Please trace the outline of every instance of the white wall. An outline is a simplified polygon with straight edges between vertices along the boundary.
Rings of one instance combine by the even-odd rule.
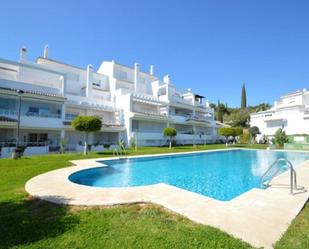
[[[305,111],[309,110],[309,106],[306,106],[308,102],[309,96],[309,91],[299,91],[292,94],[281,97],[279,101],[275,102],[274,107],[269,111],[262,112],[251,115],[250,127],[255,126],[259,127],[260,131],[263,135],[268,135],[273,136],[278,129],[283,127],[287,135],[304,134],[309,134],[309,115],[306,116]]]

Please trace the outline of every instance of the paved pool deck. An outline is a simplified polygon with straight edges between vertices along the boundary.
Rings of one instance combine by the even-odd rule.
[[[119,188],[105,188],[86,186],[73,183],[68,178],[71,174],[80,170],[96,167],[102,167],[102,161],[107,160],[118,159],[114,158],[102,158],[78,160],[72,161],[75,166],[59,169],[42,174],[31,179],[26,184],[25,189],[31,196],[51,202],[60,204],[93,206],[102,205],[112,205],[130,203],[153,203],[161,205],[170,210],[186,217],[198,223],[215,227],[220,229],[257,247],[272,248],[275,243],[287,229],[291,222],[301,210],[309,198],[309,192],[303,190],[295,191],[294,195],[290,194],[289,184],[290,178],[288,171],[274,178],[269,188],[265,189],[253,189],[229,201],[220,201],[195,193],[163,183],[146,186]],[[304,162],[296,168],[298,185],[303,186],[307,191],[309,188],[309,160]],[[151,157],[156,156],[169,155],[171,154],[162,154],[158,155],[148,155]],[[135,156],[129,158],[146,157],[144,156]],[[204,151],[206,153],[219,150]],[[201,153],[199,152],[188,152],[191,153]],[[170,153],[174,155],[179,153]]]

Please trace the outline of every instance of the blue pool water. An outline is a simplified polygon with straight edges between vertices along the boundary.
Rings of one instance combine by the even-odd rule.
[[[112,160],[101,162],[109,166],[83,170],[73,174],[68,178],[73,182],[89,186],[104,187],[122,187],[148,185],[159,183],[165,183],[194,192],[223,201],[229,200],[251,189],[260,187],[260,175],[264,173],[271,163],[277,159],[283,157],[291,161],[295,166],[306,160],[309,160],[309,154],[296,152],[279,152],[260,150],[232,150],[230,151],[221,151],[192,154],[129,159]],[[278,165],[282,171],[286,170],[283,165]]]

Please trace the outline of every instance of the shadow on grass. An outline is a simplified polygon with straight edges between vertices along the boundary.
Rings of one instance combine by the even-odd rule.
[[[95,154],[100,155],[109,155],[110,156],[111,155],[112,156],[116,154],[112,151],[103,151],[101,152],[95,152]]]
[[[63,205],[58,205],[38,200],[22,200],[22,201],[0,202],[0,248],[8,248],[21,245],[26,244],[44,239],[56,237],[78,224],[78,219],[68,212],[68,207]]]

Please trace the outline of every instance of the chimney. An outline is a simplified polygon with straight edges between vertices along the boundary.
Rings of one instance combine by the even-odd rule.
[[[26,47],[22,47],[20,50],[20,62],[25,62],[26,60],[27,48]]]
[[[150,75],[152,75],[153,77],[154,73],[154,65],[150,65]]]
[[[170,84],[170,76],[169,75],[165,75],[163,78],[163,82],[167,84]]]
[[[137,63],[135,63],[134,66],[134,88],[135,92],[137,90],[138,78],[140,69],[140,65]]]
[[[60,83],[61,81],[62,91],[62,95],[64,96],[66,92],[66,83],[64,79],[64,76],[60,76],[59,79]]]
[[[49,47],[47,43],[44,47],[44,53],[43,57],[47,59],[48,57],[48,51]]]
[[[92,91],[92,80],[93,66],[89,64],[88,66],[87,64],[87,75],[86,90],[86,97],[90,98],[92,94],[91,95]]]

